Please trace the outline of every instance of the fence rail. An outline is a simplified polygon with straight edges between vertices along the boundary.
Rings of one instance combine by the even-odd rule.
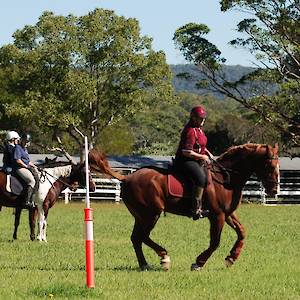
[[[266,196],[264,189],[261,183],[257,179],[253,178],[247,182],[245,187],[243,191],[243,198],[251,201],[255,199],[265,204],[300,204],[300,171],[281,171],[280,176],[280,190],[278,194],[274,198],[270,198]]]
[[[94,182],[95,182],[96,188],[95,192],[90,192],[90,199],[93,200],[109,200],[117,202],[121,201],[120,196],[120,189],[121,191],[120,181],[116,179],[98,178],[93,178]],[[67,188],[62,192],[64,199],[65,203],[69,203],[70,200],[75,199],[81,199],[85,198],[86,193],[86,189],[78,189],[74,192]]]

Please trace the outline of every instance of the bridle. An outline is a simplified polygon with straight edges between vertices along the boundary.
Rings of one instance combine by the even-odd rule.
[[[86,187],[80,184],[75,185],[77,186],[68,183],[60,178],[60,177],[55,176],[48,172],[44,169],[40,168],[38,168],[38,170],[40,173],[40,182],[44,183],[47,179],[49,183],[50,183],[52,187],[54,187],[53,183],[49,178],[49,176],[55,179],[55,181],[58,181],[69,188],[71,190],[75,190],[79,187],[85,188]]]
[[[268,184],[268,183],[272,184],[276,184],[278,187],[280,184],[281,183],[277,180],[269,179],[261,179],[262,183],[265,184],[263,183]],[[278,162],[279,158],[275,156],[273,156],[267,159],[267,160],[271,162],[271,161],[276,160],[277,160]],[[266,162],[265,166],[267,164]]]
[[[210,157],[211,162],[213,162],[209,165],[213,167],[209,170],[213,173],[218,173],[222,174],[226,176],[223,182],[215,177],[213,176],[212,175],[213,180],[220,184],[225,185],[229,184],[231,179],[231,175],[236,174],[237,174],[238,176],[239,172],[233,169],[224,167],[224,166],[212,157]],[[261,180],[263,184],[267,184],[269,183],[273,184],[280,185],[280,182],[278,180],[268,179],[270,178],[266,179],[262,178]],[[267,159],[271,161],[274,160],[279,160],[279,158],[275,156],[273,156],[269,158]],[[215,165],[218,169],[219,167],[219,170],[214,169]]]

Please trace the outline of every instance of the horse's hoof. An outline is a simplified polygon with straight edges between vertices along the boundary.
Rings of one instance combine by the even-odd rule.
[[[198,263],[193,263],[191,266],[191,271],[201,271],[202,267],[197,264]]]
[[[144,265],[140,267],[141,271],[146,271],[150,270],[150,269],[149,265]]]
[[[225,265],[227,268],[231,267],[234,263],[233,259],[229,257],[228,256],[225,260]]]
[[[171,261],[169,256],[168,255],[164,255],[161,259],[160,265],[161,264],[164,271],[168,271],[170,269],[171,265]]]

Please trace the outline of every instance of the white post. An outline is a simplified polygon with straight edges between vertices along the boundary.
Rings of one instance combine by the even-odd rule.
[[[85,136],[85,157],[86,179],[86,207],[84,210],[85,231],[86,235],[85,239],[86,267],[86,284],[88,288],[95,288],[94,273],[94,250],[93,227],[93,218],[92,209],[90,208],[89,185],[89,176],[88,153],[88,145],[87,136]]]
[[[89,186],[89,172],[88,155],[88,151],[89,153],[88,147],[88,143],[87,136],[85,136],[85,161],[86,179],[86,208],[90,208],[90,203]]]
[[[68,204],[69,202],[69,191],[64,191],[64,193],[65,197],[64,195],[65,200],[65,204]]]

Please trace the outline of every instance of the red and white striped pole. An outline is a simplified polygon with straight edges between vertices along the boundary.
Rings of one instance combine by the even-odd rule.
[[[94,251],[93,228],[93,218],[92,209],[90,208],[89,185],[89,175],[88,152],[88,143],[87,136],[85,136],[85,157],[86,179],[86,207],[84,210],[85,232],[85,243],[86,265],[86,284],[88,288],[95,288],[94,273]]]

